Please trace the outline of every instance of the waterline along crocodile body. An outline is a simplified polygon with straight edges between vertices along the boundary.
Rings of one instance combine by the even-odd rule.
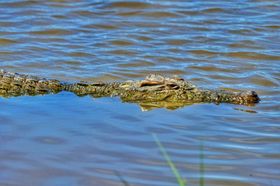
[[[157,75],[149,75],[146,79],[137,81],[114,82],[108,83],[99,82],[93,83],[80,82],[76,83],[72,83],[62,82],[58,80],[53,80],[15,73],[7,72],[3,70],[0,70],[0,95],[4,97],[27,95],[35,95],[53,93],[57,93],[63,91],[67,91],[72,92],[79,96],[88,95],[95,97],[118,96],[125,102],[131,102],[158,107],[176,107],[188,104],[201,102],[226,103],[248,105],[253,105],[261,100],[259,98],[255,91],[244,91],[222,90],[215,90],[201,89],[181,78],[174,77],[172,78],[168,78]]]

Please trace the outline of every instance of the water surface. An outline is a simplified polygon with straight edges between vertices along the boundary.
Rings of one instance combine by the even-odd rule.
[[[204,144],[204,173],[205,185],[275,186],[280,184],[280,128],[279,123],[280,95],[280,5],[278,0],[214,1],[159,1],[155,0],[137,1],[92,1],[56,0],[42,1],[15,0],[0,2],[0,49],[1,69],[69,81],[92,81],[96,80],[111,81],[141,78],[151,73],[158,73],[164,75],[178,75],[191,81],[201,87],[210,88],[231,88],[249,90],[256,90],[262,99],[261,103],[253,107],[225,104],[195,104],[177,110],[155,109],[148,112],[142,112],[139,106],[122,102],[116,98],[94,99],[90,97],[80,97],[64,92],[54,95],[7,98],[0,98],[0,185],[44,185],[48,186],[61,185],[109,185],[124,185],[119,175],[131,185],[148,185],[169,186],[176,185],[176,180],[161,154],[151,134],[157,134],[180,171],[190,185],[199,185],[200,143]]]

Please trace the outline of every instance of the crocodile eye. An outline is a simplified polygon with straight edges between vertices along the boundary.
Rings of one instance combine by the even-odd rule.
[[[181,78],[177,77],[173,79],[176,79],[174,80],[181,81],[185,81],[184,78]]]
[[[166,84],[167,87],[173,89],[179,89],[180,88],[177,84],[173,83],[170,83]]]
[[[147,86],[161,85],[163,84],[163,82],[157,81],[142,81],[140,85],[140,87]]]

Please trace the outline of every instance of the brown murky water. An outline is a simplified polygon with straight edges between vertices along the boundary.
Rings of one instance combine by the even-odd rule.
[[[176,180],[161,154],[151,134],[156,133],[166,148],[181,173],[187,180],[189,185],[199,185],[199,180],[202,175],[206,185],[271,186],[280,185],[280,54],[280,4],[278,0],[210,1],[159,1],[155,0],[129,1],[98,0],[94,1],[56,0],[42,1],[20,0],[0,1],[0,68],[10,71],[30,74],[70,81],[87,80],[102,80],[109,81],[141,78],[152,72],[167,75],[179,75],[203,87],[210,88],[225,87],[256,90],[262,99],[261,103],[253,107],[224,104],[196,104],[173,111],[158,109],[143,113],[137,105],[121,103],[117,98],[93,99],[89,97],[80,97],[67,93],[34,97],[0,98],[0,185],[22,186],[39,185],[48,186],[105,185],[111,186],[124,185],[123,179],[133,186],[169,186],[176,185]],[[200,174],[200,143],[204,144],[204,175]]]

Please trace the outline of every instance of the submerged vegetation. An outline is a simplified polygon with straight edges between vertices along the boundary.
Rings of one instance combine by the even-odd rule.
[[[159,148],[161,152],[172,172],[176,178],[176,179],[178,186],[187,186],[187,179],[182,177],[182,176],[177,168],[175,164],[171,159],[171,158],[167,152],[167,151],[159,139],[156,134],[153,133],[153,136],[154,140]],[[204,171],[205,167],[204,162],[204,147],[203,143],[201,143],[200,148],[200,166],[199,164],[200,173],[199,186],[205,186]],[[115,174],[119,179],[124,186],[130,186],[130,185],[122,176],[118,171],[115,171]]]
[[[153,134],[154,139],[167,163],[169,166],[172,172],[176,178],[178,185],[179,186],[187,186],[187,179],[183,178],[178,169],[177,169],[175,164],[171,159],[169,155],[164,147],[160,141],[156,134]],[[200,186],[204,186],[205,181],[204,180],[204,171],[205,167],[204,162],[204,155],[203,151],[204,147],[202,143],[201,142],[200,149],[200,178],[199,183]]]

